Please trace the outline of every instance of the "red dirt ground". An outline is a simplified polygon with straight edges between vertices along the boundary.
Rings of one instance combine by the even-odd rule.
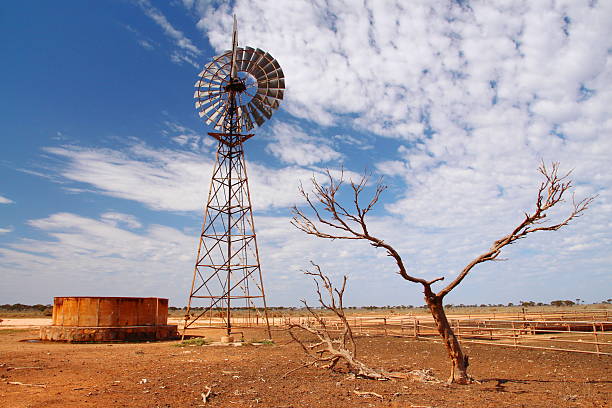
[[[302,364],[304,360],[303,351],[283,333],[277,334],[275,345],[207,346],[175,347],[176,342],[115,344],[75,344],[22,342],[39,336],[36,330],[0,330],[0,406],[8,408],[35,407],[290,407],[437,407],[610,407],[612,391],[611,357],[496,347],[474,344],[465,346],[471,362],[470,372],[481,383],[465,386],[414,382],[409,380],[375,381],[355,378],[342,373],[331,373],[315,367],[303,368],[283,378],[286,373]],[[442,345],[428,341],[386,337],[363,337],[358,339],[360,357],[370,365],[392,371],[407,371],[415,369],[430,369],[438,379],[445,380],[449,373],[449,364]],[[212,386],[212,397],[205,405],[200,394]],[[247,340],[265,338],[264,333],[246,333]],[[354,390],[379,393],[382,397],[357,395]],[[9,382],[17,382],[45,387],[14,384]]]

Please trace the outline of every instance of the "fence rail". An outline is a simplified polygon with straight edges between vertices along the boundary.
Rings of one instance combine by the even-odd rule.
[[[465,343],[475,343],[496,346],[572,352],[612,356],[612,311],[607,309],[600,310],[535,312],[523,309],[517,313],[490,313],[486,315],[465,313],[448,315],[449,322],[457,336]],[[439,341],[439,334],[431,316],[420,314],[406,314],[404,315],[364,315],[347,317],[353,331],[356,335],[377,336],[382,335],[404,337],[434,341]],[[313,317],[278,315],[270,316],[270,325],[279,329],[286,327],[289,323],[302,323],[317,324]],[[260,327],[266,323],[263,319],[244,316],[232,318],[232,325],[237,328]],[[212,317],[192,328],[215,328],[224,325],[223,317]],[[323,317],[326,327],[333,331],[341,331],[341,323],[337,318]]]
[[[524,319],[514,320],[462,318],[452,318],[448,320],[456,335],[465,343],[476,343],[497,346],[583,353],[612,356],[612,321],[576,320],[572,319],[556,320],[528,320]],[[438,341],[439,335],[435,324],[431,318],[403,317],[352,317],[348,319],[354,334],[371,336],[384,335]],[[283,320],[285,325],[292,323],[303,323],[316,324],[315,319],[308,317],[287,317]],[[341,331],[341,322],[337,319],[327,317],[323,318],[327,328],[332,331]]]

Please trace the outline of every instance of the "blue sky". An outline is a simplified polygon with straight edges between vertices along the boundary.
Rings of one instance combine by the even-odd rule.
[[[533,205],[540,180],[536,170],[539,162],[556,160],[573,173],[578,197],[600,194],[588,213],[560,232],[529,237],[504,251],[507,261],[481,265],[446,299],[450,303],[500,303],[580,298],[590,303],[611,298],[612,218],[610,157],[612,153],[612,3],[603,1],[481,2],[413,1],[408,9],[404,2],[380,1],[185,1],[5,2],[0,5],[1,90],[0,107],[0,303],[50,303],[53,296],[163,296],[176,306],[186,304],[215,146],[193,107],[193,85],[202,66],[231,45],[232,14],[237,14],[240,44],[265,49],[277,59],[285,71],[287,91],[280,110],[245,145],[268,303],[274,305],[296,305],[301,298],[311,298],[312,286],[300,272],[313,260],[334,276],[349,275],[348,302],[355,305],[422,304],[420,288],[400,279],[390,259],[364,243],[323,241],[307,237],[289,224],[291,205],[303,205],[297,191],[299,182],[343,166],[352,177],[367,168],[384,178],[389,187],[371,221],[373,231],[398,248],[414,274],[430,278],[454,275],[498,238],[508,233]]]

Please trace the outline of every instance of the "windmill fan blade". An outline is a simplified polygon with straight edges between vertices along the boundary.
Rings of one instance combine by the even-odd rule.
[[[209,72],[206,75],[201,77],[203,81],[211,81],[224,82],[229,74],[226,73],[225,70],[217,70]]]
[[[265,76],[264,66],[265,68],[273,59],[273,57],[269,54],[264,52],[254,65],[253,68],[250,73],[257,78],[261,78],[261,77]]]
[[[256,96],[257,99],[262,102],[266,105],[273,109],[278,109],[279,105],[279,101],[273,98],[268,97],[258,92]]]
[[[284,95],[283,90],[278,89],[260,88],[257,93],[267,97],[272,98],[279,100],[282,100]]]
[[[207,101],[197,100],[195,103],[196,110],[198,110],[205,106],[206,105],[211,101],[209,100]],[[213,97],[209,98],[212,99]]]
[[[198,75],[199,77],[207,79],[212,79],[216,77],[219,77],[219,72],[221,72],[222,76],[225,76],[223,71],[225,70],[222,68],[220,69],[218,65],[213,66],[209,65]]]
[[[269,98],[265,97],[267,98],[263,98],[266,103],[266,105],[275,110],[278,109],[279,105],[280,105],[278,100],[276,100]]]
[[[244,50],[243,48],[237,48],[236,51],[236,60],[237,66],[239,61],[243,60]]]
[[[265,105],[265,101],[264,103],[261,99],[258,99],[258,95],[257,95],[252,99],[251,103],[268,119],[270,119],[272,114],[271,108]]]
[[[213,94],[214,95],[220,96],[221,95],[221,91],[220,89],[216,89],[198,88],[194,93],[194,99],[199,99],[200,101],[204,101],[211,98]]]
[[[280,66],[276,60],[271,60],[266,66],[262,67],[262,69],[266,75],[267,75],[278,69],[280,69]]]
[[[275,61],[272,56],[266,53],[265,60],[260,66],[260,68],[264,74],[264,75],[275,70],[276,69],[274,66]]]
[[[241,115],[242,121],[245,127],[246,132],[247,131],[253,128],[254,126],[252,121],[248,113],[248,110],[243,108],[242,110],[241,108]]]
[[[243,112],[242,106],[238,106],[236,109],[237,117],[237,123],[239,131],[239,133],[242,129],[243,125],[242,114],[242,110]]]
[[[196,82],[194,86],[197,87],[207,87],[211,85],[218,86],[216,87],[222,86],[224,85],[224,81],[220,78],[214,77],[216,78],[204,78]]]
[[[283,94],[284,88],[273,88],[269,86],[269,82],[265,82],[261,81],[263,82],[258,83],[258,89],[257,93],[260,94],[271,97],[279,99],[283,99]]]
[[[219,116],[224,110],[222,104],[217,104],[216,106],[215,104],[215,109],[213,109],[211,114],[208,116],[207,123],[208,124],[215,122],[215,119],[219,119],[223,117],[223,115]],[[215,123],[215,127],[216,125],[218,123]]]
[[[215,113],[212,111],[218,110],[219,105],[224,101],[220,98],[212,101],[211,100],[211,104],[202,111],[203,112],[210,117],[211,116]]]
[[[208,118],[218,109],[219,105],[223,102],[221,98],[217,98],[219,99],[214,99],[210,101],[206,102],[203,103],[202,106],[209,105],[202,110],[198,112],[200,116],[201,117],[205,116]]]
[[[274,80],[283,79],[284,77],[282,70],[275,70],[267,74],[262,71],[259,72],[260,76],[255,78],[260,82],[262,82]]]
[[[251,61],[251,63],[248,72],[252,74],[253,76],[253,71],[258,69],[262,64],[264,60],[265,56],[266,53],[262,50],[258,48],[258,49],[255,50],[255,53],[254,57]]]
[[[284,79],[279,79],[277,80],[273,80],[269,81],[266,83],[268,88],[273,89],[285,89],[285,86]]]
[[[214,74],[220,71],[225,71],[224,65],[226,65],[225,61],[220,60],[225,56],[219,56],[214,60],[206,67],[206,71],[211,72],[209,73]]]
[[[269,54],[270,53],[264,52],[264,54],[263,59],[264,59],[263,63],[260,63],[260,66],[263,67],[267,65],[269,63],[275,59]]]
[[[245,108],[241,107],[237,107],[237,113],[240,131],[247,131],[253,128],[252,123],[249,118]]]
[[[270,72],[265,75],[266,80],[280,79],[284,79],[284,74],[282,70],[282,69],[279,68]]]
[[[244,71],[244,66],[248,60],[249,54],[248,56],[248,52],[244,49],[240,48],[240,52],[238,53],[241,57],[237,59],[237,70],[240,71]]]
[[[259,101],[262,105],[265,108],[269,108],[270,116],[273,112],[272,109],[277,109],[279,105],[279,102],[271,98],[268,98],[260,94],[258,94],[252,99]]]
[[[217,129],[220,129],[222,125],[222,122],[225,116],[226,109],[226,105],[224,103],[213,115],[212,114],[210,118],[211,120],[211,124],[214,120],[214,122],[213,126]]]
[[[258,50],[252,49],[252,53],[248,63],[245,69],[246,72],[250,72],[256,64],[259,59],[260,59],[262,55]]]
[[[232,55],[232,51],[228,51],[220,57],[219,62],[223,64],[223,66],[227,66],[228,68],[228,70],[231,74],[231,65]]]
[[[212,87],[202,87],[198,90],[200,91],[199,98],[207,98],[212,94],[219,94],[219,95],[223,92],[224,92],[223,88],[215,86],[210,86]]]
[[[239,70],[244,72],[248,72],[248,68],[255,52],[254,48],[249,47],[244,48],[243,59],[244,60],[240,61],[239,68]]]
[[[219,92],[211,92],[204,95],[201,95],[196,102],[196,108],[199,108],[211,102],[211,100],[215,99],[223,95]]]
[[[255,108],[252,103],[250,103],[247,105],[249,112],[254,119],[258,126],[261,126],[264,122],[265,121],[258,112]]]

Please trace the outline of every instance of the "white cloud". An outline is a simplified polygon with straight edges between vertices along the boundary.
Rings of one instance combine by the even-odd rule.
[[[215,141],[212,137],[204,136],[190,128],[171,121],[166,121],[165,124],[168,130],[163,130],[162,133],[170,138],[174,142],[181,146],[188,147],[193,151],[209,151],[211,146],[215,146]]]
[[[13,231],[13,228],[1,228],[0,226],[0,235],[9,233]]]
[[[578,297],[600,301],[609,285],[612,241],[612,175],[608,169],[612,150],[612,60],[608,50],[612,47],[611,2],[518,2],[494,1],[474,3],[465,8],[444,0],[405,2],[396,1],[348,2],[250,0],[231,3],[183,0],[184,5],[200,15],[199,27],[218,51],[229,48],[233,12],[238,15],[241,44],[264,48],[278,60],[286,75],[287,91],[282,106],[292,115],[322,125],[347,125],[369,134],[384,136],[385,146],[394,145],[392,152],[373,152],[386,159],[373,163],[381,173],[388,174],[390,187],[371,230],[398,247],[412,271],[425,277],[451,276],[508,230],[531,208],[539,179],[535,170],[541,159],[561,161],[564,169],[574,168],[578,196],[600,194],[590,211],[568,228],[557,233],[537,235],[507,249],[509,262],[481,265],[448,300],[455,303],[518,301],[519,296],[536,300]],[[178,124],[168,124],[167,136],[182,149],[155,149],[142,144],[116,149],[89,149],[67,146],[47,150],[64,160],[60,175],[93,191],[140,202],[156,210],[199,211],[203,205],[213,163],[208,157],[195,154],[210,148],[205,139]],[[350,274],[349,289],[361,301],[421,304],[420,289],[400,281],[389,258],[362,243],[314,240],[287,228],[287,218],[256,217],[264,274],[270,273],[269,294],[282,305],[304,295],[303,282],[294,275],[312,259],[335,274]],[[137,234],[119,227],[129,226],[117,218],[77,219],[65,215],[32,223],[34,228],[45,228],[56,241],[23,241],[20,248],[5,249],[2,256],[14,263],[23,274],[30,270],[47,271],[47,250],[75,275],[95,248],[81,247],[88,239],[114,235],[125,248],[137,247],[132,256],[109,242],[111,254],[100,258],[99,270],[111,274],[118,255],[125,262],[119,271],[138,270],[143,254],[168,255],[150,239],[156,236],[152,226]],[[296,181],[321,173],[319,167],[304,168],[350,156],[330,141],[319,138],[325,128],[312,135],[296,126],[276,123],[270,132],[275,141],[266,149],[289,166],[275,170],[261,163],[248,163],[252,195],[256,209],[284,208],[298,201]],[[175,61],[193,61],[197,53],[163,15],[150,16],[176,44]],[[181,241],[189,258],[176,265],[163,257],[165,270],[191,269],[193,242],[170,228],[175,243]],[[65,249],[82,261],[71,266],[61,253]],[[106,281],[121,288],[119,279]],[[151,8],[150,2],[142,2],[143,9]],[[344,138],[358,148],[360,142]]]
[[[166,149],[154,149],[139,142],[122,150],[84,148],[73,146],[45,148],[46,152],[62,158],[63,163],[57,171],[63,179],[87,184],[89,190],[93,190],[109,196],[140,202],[154,210],[175,211],[201,211],[205,203],[214,163],[210,155],[200,155],[190,151]],[[254,210],[290,207],[301,201],[297,188],[300,180],[307,180],[315,174],[321,174],[321,169],[291,166],[275,169],[256,162],[248,162],[249,182]]]
[[[113,212],[108,212],[101,215],[102,221],[107,222],[113,226],[124,225],[129,228],[133,229],[137,229],[142,227],[142,225],[135,216],[128,214]]]
[[[28,296],[34,302],[49,302],[52,296],[156,296],[169,297],[172,305],[185,304],[191,280],[198,235],[189,236],[173,228],[160,225],[149,225],[137,233],[107,222],[108,216],[103,215],[100,219],[84,217],[69,213],[56,213],[46,218],[29,221],[29,225],[39,231],[37,239],[23,239],[0,249],[0,270],[4,284],[0,288],[0,296],[7,302],[25,301],[16,289],[17,285],[32,287]],[[287,217],[255,217],[262,262],[262,267],[269,305],[297,305],[300,298],[310,298],[313,292],[300,271],[309,266],[309,259],[329,258],[333,267],[330,271],[335,278],[353,269],[346,260],[355,259],[362,260],[364,269],[357,274],[366,274],[366,265],[373,266],[373,262],[381,263],[370,253],[355,255],[347,246],[341,251],[321,240],[304,238],[303,234],[292,227]],[[355,277],[353,287],[369,283]]]
[[[15,202],[3,196],[0,196],[0,204],[10,204]]]
[[[142,47],[148,50],[152,50],[156,48],[155,47],[151,41],[143,39],[138,40],[138,42]]]
[[[305,166],[320,163],[324,163],[340,159],[342,155],[330,146],[330,140],[320,137],[310,136],[297,126],[279,122],[275,122],[272,127],[271,132],[273,141],[267,145],[266,150],[273,155],[285,163]]]
[[[244,43],[264,48],[277,58],[286,75],[287,89],[285,107],[292,115],[326,125],[341,122],[382,135],[412,140],[422,137],[427,128],[450,137],[461,137],[482,126],[482,120],[495,119],[498,114],[513,121],[511,127],[495,126],[495,137],[511,137],[521,133],[537,150],[555,124],[564,127],[576,121],[594,131],[608,129],[601,123],[609,120],[610,70],[608,51],[611,45],[612,29],[607,17],[611,12],[609,2],[597,2],[592,6],[576,2],[509,4],[504,1],[475,3],[465,8],[445,0],[412,2],[409,8],[399,1],[368,2],[357,5],[352,2],[293,1],[289,4],[266,0],[236,2],[232,10],[226,4],[215,8],[205,1],[198,2],[201,19],[198,25],[218,51],[228,47],[233,12],[238,16],[240,36]],[[579,89],[583,86],[594,91],[589,104],[582,102]]]
[[[171,61],[178,63],[186,62],[199,69],[199,64],[194,59],[201,54],[201,50],[181,31],[177,29],[170,23],[165,15],[158,9],[153,6],[149,0],[138,0],[138,4],[146,15],[162,28],[166,35],[173,40],[178,49],[171,53]],[[146,48],[150,43],[145,41],[145,45],[140,41],[141,45]]]
[[[22,239],[0,248],[0,271],[4,283],[0,288],[0,296],[8,302],[26,301],[18,287],[31,286],[27,302],[48,302],[52,296],[84,295],[105,296],[169,296],[172,305],[183,305],[187,299],[197,241],[197,232],[190,235],[171,227],[153,224],[145,226],[137,232],[126,229],[136,219],[129,214],[105,213],[98,219],[58,212],[46,218],[29,221],[29,225],[39,231],[36,239]],[[529,299],[542,300],[580,297],[586,300],[599,300],[604,297],[610,278],[608,271],[612,252],[604,250],[612,244],[608,234],[610,221],[596,213],[595,223],[578,222],[568,229],[557,233],[543,234],[517,244],[503,253],[510,261],[479,266],[447,300],[452,303],[497,303]],[[391,258],[364,242],[323,240],[307,236],[290,225],[288,217],[256,216],[255,220],[268,305],[296,305],[301,298],[312,299],[314,293],[308,278],[300,273],[314,260],[336,279],[348,274],[347,304],[422,304],[421,288],[404,281],[395,274],[396,268]],[[512,227],[511,223],[499,230],[485,234],[460,228],[441,232],[417,227],[394,217],[371,217],[369,224],[371,234],[382,237],[398,249],[411,273],[428,278],[453,276],[475,256],[487,248],[491,242]],[[589,279],[576,279],[576,258],[581,259],[579,271],[587,271],[598,283],[595,288]],[[553,281],[560,283],[556,288],[541,289]],[[515,248],[528,249],[525,254]]]
[[[124,28],[130,32],[133,33],[136,38],[138,44],[143,48],[147,50],[154,50],[158,44],[154,41],[150,39],[145,37],[140,31],[129,25],[124,25]],[[59,133],[58,131],[58,136],[63,136]]]
[[[279,62],[285,72],[287,87],[285,107],[290,114],[323,125],[344,124],[400,141],[399,149],[376,167],[393,178],[396,202],[386,206],[392,215],[403,217],[407,224],[440,231],[443,236],[461,228],[491,239],[521,217],[521,211],[530,209],[539,180],[536,169],[541,160],[559,160],[566,169],[573,168],[579,196],[601,193],[597,202],[581,222],[607,225],[612,215],[607,192],[612,186],[609,159],[612,154],[612,60],[608,51],[612,46],[611,3],[547,2],[511,3],[500,1],[473,3],[468,8],[444,1],[416,1],[407,7],[401,2],[387,1],[362,3],[294,1],[287,5],[267,0],[237,1],[233,9],[226,6],[206,8],[199,25],[217,49],[227,48],[232,13],[236,13],[243,43],[267,49]],[[602,238],[606,244],[612,235],[611,228],[605,227]],[[591,238],[591,245],[599,246],[601,242]]]
[[[48,153],[64,158],[65,166],[59,170],[65,179],[85,183],[106,195],[141,202],[153,209],[177,211],[193,211],[201,208],[205,189],[208,183],[208,176],[211,172],[213,163],[209,158],[199,156],[194,153],[182,151],[174,151],[167,149],[155,150],[142,144],[136,144],[123,151],[108,149],[88,149],[71,146],[49,148],[45,149]]]
[[[23,239],[0,249],[0,272],[5,282],[0,290],[0,296],[4,299],[23,300],[23,285],[29,287],[28,296],[41,302],[49,302],[52,296],[90,295],[99,296],[171,296],[173,302],[183,302],[178,291],[167,290],[169,280],[178,287],[184,286],[190,279],[189,272],[193,258],[194,237],[189,237],[175,229],[159,225],[149,225],[144,232],[138,234],[121,228],[106,221],[83,217],[69,213],[57,213],[46,218],[29,221],[29,225],[39,231],[37,239]],[[47,233],[51,239],[44,238]]]
[[[340,143],[348,145],[353,146],[361,150],[369,150],[374,148],[374,146],[369,138],[357,137],[347,134],[337,134],[333,136],[334,140]]]

